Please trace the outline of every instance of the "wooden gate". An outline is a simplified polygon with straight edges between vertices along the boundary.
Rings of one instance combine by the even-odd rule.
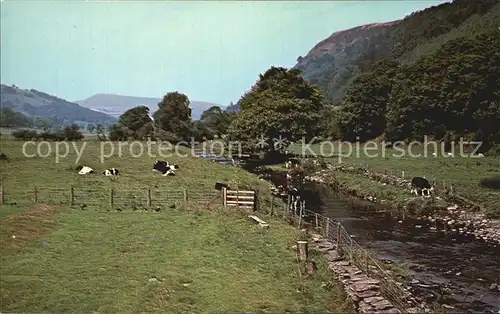
[[[254,191],[230,190],[223,188],[223,195],[224,207],[232,206],[256,209],[256,205],[257,193]]]

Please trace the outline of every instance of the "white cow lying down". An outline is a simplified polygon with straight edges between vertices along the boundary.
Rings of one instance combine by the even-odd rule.
[[[78,166],[76,169],[80,175],[89,174],[89,173],[93,173],[94,171],[93,169],[87,166]]]

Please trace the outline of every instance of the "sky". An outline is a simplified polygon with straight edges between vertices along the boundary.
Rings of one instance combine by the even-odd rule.
[[[1,83],[9,85],[14,84],[21,88],[36,89],[72,101],[82,100],[98,93],[106,93],[160,98],[168,92],[177,91],[184,93],[192,100],[213,102],[223,106],[235,101],[258,80],[258,75],[272,66],[294,67],[298,56],[305,56],[314,45],[337,31],[371,23],[392,21],[445,1],[291,1],[91,1],[65,0],[43,1],[1,0]]]

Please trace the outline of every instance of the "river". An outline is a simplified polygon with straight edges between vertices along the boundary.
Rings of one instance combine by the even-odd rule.
[[[430,302],[436,302],[444,306],[446,311],[463,312],[500,313],[500,294],[490,289],[491,285],[500,283],[500,246],[486,243],[466,235],[441,231],[442,227],[430,226],[428,221],[420,221],[412,219],[401,221],[384,214],[376,213],[371,205],[363,206],[361,201],[353,202],[346,196],[338,193],[328,186],[316,183],[306,183],[303,188],[306,192],[306,208],[341,222],[348,231],[359,244],[375,253],[382,260],[392,263],[409,266],[409,271],[412,276],[412,290],[415,295]],[[268,179],[275,184],[283,184],[284,176],[275,173]]]

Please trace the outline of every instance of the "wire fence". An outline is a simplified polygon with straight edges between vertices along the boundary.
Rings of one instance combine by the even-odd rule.
[[[356,266],[367,275],[380,281],[380,294],[386,298],[403,313],[409,313],[408,308],[416,308],[420,306],[419,302],[412,297],[399,281],[396,275],[392,273],[369,251],[365,249],[353,239],[344,226],[338,221],[315,212],[306,209],[304,203],[298,206],[296,210],[292,210],[291,205],[294,201],[289,197],[288,203],[279,204],[276,200],[272,200],[270,204],[276,204],[266,208],[269,215],[278,217],[300,228],[306,228],[311,229],[322,235],[330,242],[336,245],[337,253],[343,258]]]
[[[22,205],[28,205],[38,203],[61,205],[67,205],[73,207],[79,207],[83,209],[90,208],[98,210],[147,210],[151,208],[159,211],[167,207],[191,204],[202,205],[210,205],[215,202],[220,203],[221,197],[220,192],[210,190],[182,188],[178,189],[154,188],[141,188],[131,189],[72,187],[65,188],[55,187],[35,187],[22,190],[10,191],[6,190],[5,186],[1,186],[1,204]]]

